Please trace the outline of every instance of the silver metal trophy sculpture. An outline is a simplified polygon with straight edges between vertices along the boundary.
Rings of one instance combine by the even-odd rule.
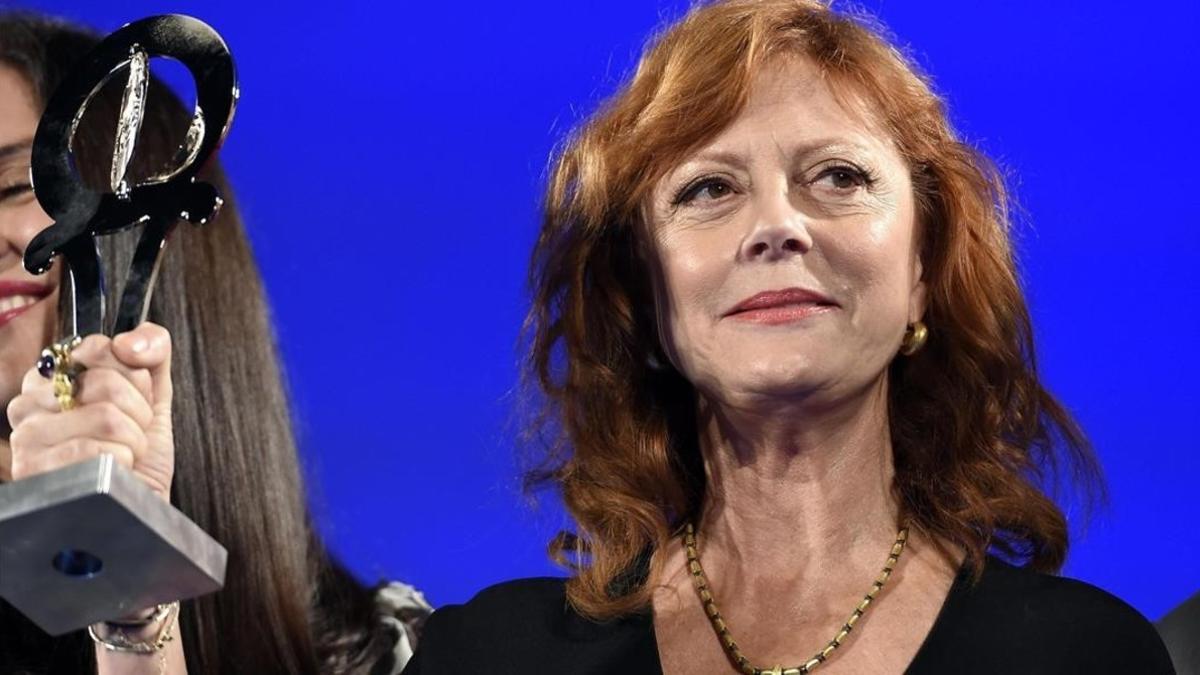
[[[223,202],[214,187],[195,178],[220,145],[230,125],[238,95],[234,65],[226,44],[210,26],[190,17],[170,15],[149,18],[127,25],[103,40],[68,76],[52,96],[35,135],[32,156],[32,180],[37,200],[55,223],[35,237],[25,253],[25,266],[36,275],[48,271],[55,255],[62,255],[71,282],[75,337],[105,332],[103,270],[95,238],[130,228],[143,228],[111,333],[127,332],[146,319],[162,249],[180,219],[202,225],[214,216]],[[62,469],[0,486],[0,595],[50,635],[58,635],[155,605],[204,595],[223,587],[227,554],[224,548],[107,455]],[[196,83],[196,110],[173,170],[132,186],[126,176],[146,107],[150,57],[174,58],[188,68]],[[73,163],[72,141],[86,106],[108,80],[126,71],[128,77],[116,130],[110,191],[96,192],[84,183]]]

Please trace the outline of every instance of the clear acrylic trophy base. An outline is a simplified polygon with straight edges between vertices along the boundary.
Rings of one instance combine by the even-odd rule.
[[[161,603],[193,598],[219,590],[224,585],[227,551],[189,519],[150,490],[142,481],[107,455],[98,458],[0,486],[0,595],[50,635],[61,635],[103,620],[113,620]]]

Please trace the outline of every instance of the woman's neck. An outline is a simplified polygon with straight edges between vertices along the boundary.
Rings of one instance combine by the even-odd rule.
[[[891,489],[894,472],[887,412],[886,383],[881,383],[859,397],[833,405],[804,402],[773,403],[739,408],[710,404],[701,405],[701,445],[707,473],[707,490],[700,528],[705,550],[731,561],[754,562],[753,567],[820,570],[858,559],[875,566],[896,534],[898,511]]]

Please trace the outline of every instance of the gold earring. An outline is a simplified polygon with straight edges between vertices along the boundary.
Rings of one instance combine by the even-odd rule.
[[[906,356],[910,356],[919,351],[926,342],[928,337],[928,330],[926,326],[922,321],[918,320],[908,326],[902,341],[900,352]]]

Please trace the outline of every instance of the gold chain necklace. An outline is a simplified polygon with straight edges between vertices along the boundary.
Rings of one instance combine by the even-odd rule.
[[[838,633],[823,650],[802,665],[785,669],[779,664],[767,670],[753,666],[742,653],[716,606],[698,555],[695,530],[692,524],[688,523],[682,539],[688,563],[688,569],[691,574],[704,609],[730,660],[744,675],[805,675],[827,660],[832,653],[845,641],[855,624],[874,600],[890,576],[904,548],[908,535],[908,526],[901,527],[886,563],[870,591],[853,611]]]

